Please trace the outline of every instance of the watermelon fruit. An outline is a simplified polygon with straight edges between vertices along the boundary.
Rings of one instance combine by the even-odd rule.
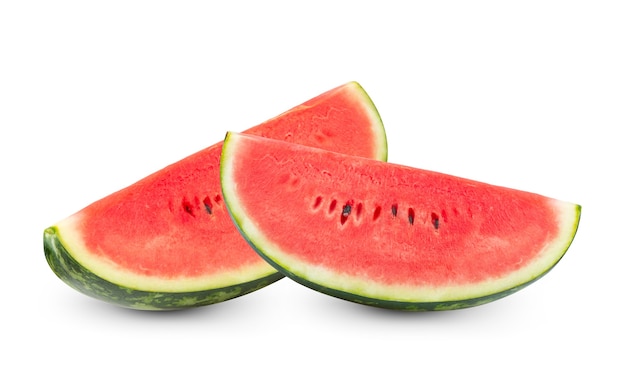
[[[409,311],[438,310],[466,308],[490,302],[520,290],[546,274],[563,256],[573,240],[578,227],[581,210],[579,205],[550,198],[533,193],[487,184],[450,175],[243,134],[229,133],[226,137],[221,159],[221,185],[227,209],[242,234],[257,252],[279,271],[299,283],[326,294],[365,305]]]
[[[150,310],[171,310],[202,306],[224,301],[252,292],[284,277],[258,256],[239,234],[225,209],[220,187],[219,162],[222,145],[221,141],[166,167],[125,188],[99,200],[44,230],[44,253],[50,267],[59,278],[78,291],[95,298],[127,308]],[[328,91],[278,116],[250,129],[246,133],[290,141],[364,157],[386,160],[387,154],[386,136],[380,116],[368,95],[358,83],[350,82]]]

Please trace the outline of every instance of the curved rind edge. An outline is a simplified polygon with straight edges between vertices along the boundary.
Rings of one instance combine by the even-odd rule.
[[[381,299],[367,297],[341,291],[326,287],[304,279],[289,272],[266,256],[253,244],[250,245],[265,259],[274,267],[291,279],[305,286],[317,291],[345,300],[365,305],[396,310],[420,312],[418,311],[434,311],[453,310],[474,307],[492,302],[503,298],[515,293],[537,281],[546,275],[560,262],[568,250],[572,243],[578,230],[582,207],[574,203],[575,217],[570,238],[552,264],[540,274],[518,285],[505,290],[488,295],[468,299],[436,302],[414,302],[392,301]]]
[[[49,227],[44,232],[44,254],[51,269],[61,280],[74,289],[90,297],[123,307],[139,310],[177,310],[198,307],[218,303],[251,293],[283,278],[283,274],[277,273],[251,281],[227,287],[191,292],[163,292],[138,290],[118,285],[102,278],[85,268],[73,258],[60,241],[56,227]]]
[[[235,198],[225,190],[228,184],[225,180],[229,174],[230,161],[232,156],[230,152],[231,147],[230,143],[239,136],[227,133],[221,159],[221,166],[222,190],[230,216],[239,232],[253,249],[266,261],[278,271],[297,283],[314,290],[341,299],[365,305],[382,308],[407,311],[435,311],[461,309],[486,304],[510,295],[532,284],[547,274],[564,256],[574,239],[580,222],[581,206],[576,204],[568,205],[574,210],[571,223],[570,231],[560,250],[554,253],[554,257],[551,264],[538,274],[531,276],[526,280],[515,285],[493,293],[469,298],[427,302],[397,301],[361,295],[332,288],[309,280],[290,271],[288,266],[284,266],[279,263],[260,246],[255,241],[245,230],[245,214],[236,209],[237,203],[230,201],[229,197]],[[565,239],[565,235],[560,239]]]
[[[562,258],[565,254],[571,243],[571,241],[563,251],[560,257],[546,270],[537,276],[529,280],[509,289],[484,296],[459,300],[455,300],[434,302],[419,302],[397,301],[368,297],[356,294],[338,290],[315,283],[293,273],[283,266],[276,262],[243,233],[238,224],[236,225],[250,246],[274,268],[292,280],[315,291],[348,301],[369,306],[394,310],[409,311],[417,312],[424,311],[437,311],[463,309],[477,306],[489,303],[508,296],[526,287],[535,282],[547,274]]]
[[[123,307],[144,310],[175,310],[202,306],[220,302],[250,293],[277,281],[285,276],[277,272],[261,278],[235,285],[196,291],[166,292],[157,290],[138,290],[114,283],[98,275],[75,259],[63,244],[56,225],[44,230],[44,252],[47,262],[57,277],[76,290],[90,297]],[[377,139],[376,145],[377,151],[376,156],[378,160],[386,161],[388,152],[386,132],[381,118],[373,101],[361,85],[357,81],[352,81],[350,89],[357,97],[359,101],[366,109],[372,123],[372,131]]]
[[[367,106],[368,113],[373,124],[375,122],[378,129],[376,132],[378,140],[377,146],[378,152],[376,159],[387,162],[388,158],[388,144],[386,130],[378,109],[373,101],[361,84],[356,81],[351,82],[362,96],[363,101]]]

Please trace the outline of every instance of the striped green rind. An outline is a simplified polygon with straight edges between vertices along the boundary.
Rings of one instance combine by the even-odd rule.
[[[236,217],[232,216],[239,230],[252,248],[277,270],[294,281],[313,290],[341,299],[369,306],[394,310],[418,312],[425,311],[437,311],[461,309],[473,307],[489,303],[510,295],[528,286],[548,273],[562,258],[569,248],[577,232],[581,213],[581,205],[574,205],[575,213],[575,219],[570,238],[552,265],[535,277],[530,277],[527,281],[507,289],[484,296],[437,302],[418,302],[396,301],[370,297],[334,289],[319,283],[313,282],[291,272],[288,266],[284,266],[276,262],[275,258],[264,251],[263,246],[256,244],[254,240],[242,230]]]
[[[227,287],[191,292],[168,292],[144,291],[118,285],[102,278],[87,269],[75,260],[62,244],[56,227],[49,227],[44,232],[44,251],[46,259],[50,267],[57,276],[69,286],[84,294],[97,299],[123,307],[141,310],[176,310],[203,306],[217,303],[232,299],[255,291],[281,279],[283,275],[278,272],[259,279]]]
[[[219,187],[219,179],[208,179],[206,158],[213,160],[212,149],[219,149],[222,145],[218,143],[176,163],[84,208],[50,227],[44,231],[44,255],[54,273],[71,287],[91,297],[128,308],[151,310],[173,310],[214,304],[255,291],[285,277],[266,264],[242,242],[236,230],[217,226],[201,234],[209,234],[210,242],[200,237],[193,238],[193,242],[185,242],[182,252],[176,245],[182,237],[186,223],[181,224],[179,220],[168,221],[171,210],[160,215],[165,221],[143,222],[144,215],[149,205],[138,204],[129,218],[116,215],[120,198],[127,209],[135,203],[127,199],[129,190],[138,198],[154,201],[147,191],[155,186],[155,181],[169,185],[168,177],[187,194],[197,194],[197,190],[216,191]],[[353,81],[319,95],[281,114],[247,130],[251,134],[307,143],[315,147],[329,147],[335,151],[353,153],[382,160],[387,160],[387,142],[385,129],[374,103],[359,83]],[[178,260],[180,254],[191,248],[198,258],[194,261],[207,264],[199,268],[188,265],[190,258],[180,258],[182,270],[145,269],[139,264],[123,259],[134,260],[136,256],[155,261],[153,250],[148,246],[154,240],[171,239],[172,248],[165,257]],[[117,221],[135,228],[146,228],[154,237],[148,241],[125,236],[128,226],[118,226],[119,231],[108,231],[93,224],[90,218],[112,218],[111,224],[115,227]],[[164,206],[180,198],[178,189],[159,188],[152,192]],[[97,235],[105,232],[115,237],[96,239],[97,246],[87,245]],[[187,167],[191,159],[199,154],[203,158],[198,166]],[[245,253],[251,257],[248,263],[238,264],[237,259]],[[126,244],[146,246],[136,248],[127,255],[124,250]],[[196,180],[197,186],[177,182]],[[218,165],[211,163],[209,169],[213,170]],[[240,245],[245,246],[245,250],[235,250]],[[226,253],[212,253],[217,248]],[[160,232],[165,226],[172,231]],[[187,174],[183,175],[176,174],[181,170]],[[231,260],[229,253],[236,256]],[[211,231],[217,231],[213,237]]]
[[[428,311],[435,311],[452,310],[473,307],[489,303],[507,296],[520,290],[537,280],[547,273],[548,271],[537,277],[523,284],[502,292],[495,293],[487,296],[450,301],[434,302],[413,302],[393,301],[377,298],[373,298],[359,295],[355,293],[350,293],[333,289],[307,280],[290,272],[283,267],[273,262],[266,256],[264,256],[273,267],[280,271],[288,277],[302,285],[321,293],[352,302],[369,306],[394,310],[419,312]],[[263,253],[256,249],[261,255]]]
[[[380,274],[363,274],[359,266],[360,257],[356,254],[350,254],[355,264],[345,263],[334,269],[328,249],[309,247],[300,255],[297,235],[285,241],[293,244],[280,244],[285,239],[273,235],[274,229],[263,222],[263,215],[256,215],[245,201],[246,193],[257,193],[253,184],[239,183],[238,177],[245,174],[245,153],[253,146],[261,146],[251,159],[258,161],[260,154],[288,147],[293,151],[286,151],[285,158],[298,158],[301,162],[319,161],[311,166],[320,168],[321,157],[305,156],[306,152],[318,154],[320,150],[307,149],[266,139],[256,138],[242,134],[229,133],[226,138],[220,163],[223,195],[231,219],[250,246],[275,269],[296,282],[319,292],[353,302],[376,307],[408,311],[430,311],[460,309],[486,304],[510,295],[528,286],[547,274],[563,257],[571,245],[578,229],[581,213],[580,205],[544,197],[544,203],[552,208],[554,217],[527,219],[538,221],[536,225],[541,226],[544,220],[556,220],[556,227],[551,236],[527,263],[514,265],[504,273],[495,272],[475,281],[447,279],[440,279],[439,282],[407,279],[407,282],[381,278]],[[266,187],[258,192],[268,202],[267,217],[275,218],[276,208],[284,209],[284,198]],[[283,213],[297,224],[305,224],[309,218],[296,207],[295,212]],[[318,235],[344,244],[350,241],[342,234],[334,239],[335,233],[329,230]],[[336,154],[331,160],[337,163],[350,164],[351,157]],[[306,226],[293,226],[293,234],[309,231]],[[328,257],[323,259],[308,258],[312,252]],[[387,269],[381,265],[380,271],[393,275],[393,268]],[[454,254],[461,258],[464,248],[454,249]],[[468,256],[474,255],[471,244],[466,244]],[[362,170],[355,166],[350,172],[358,173]],[[413,250],[418,256],[420,244]],[[372,252],[369,261],[374,259],[374,250],[367,250]],[[419,271],[420,266],[416,264],[411,267]],[[374,242],[369,245],[374,249],[378,246]],[[294,153],[302,149],[301,157]],[[263,162],[263,168],[272,169]],[[298,201],[294,194],[289,197]],[[313,234],[309,239],[314,239],[317,235]],[[243,152],[238,159],[238,151]],[[303,236],[303,244],[307,238]]]

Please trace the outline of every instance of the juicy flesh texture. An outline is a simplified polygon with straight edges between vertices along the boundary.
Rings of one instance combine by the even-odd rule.
[[[81,219],[79,232],[83,238],[86,248],[95,254],[101,255],[123,270],[133,271],[141,275],[171,278],[178,276],[196,276],[209,273],[218,273],[223,269],[237,269],[251,260],[260,264],[247,251],[248,246],[238,235],[225,210],[219,187],[219,158],[221,143],[193,155],[116,193],[114,199],[105,199],[95,202],[77,214]]]
[[[228,215],[221,196],[219,173],[219,159],[222,147],[220,142],[167,167],[160,171],[85,208],[57,225],[71,249],[80,251],[73,254],[85,266],[110,266],[112,279],[121,271],[143,277],[163,279],[186,277],[202,277],[231,272],[237,281],[237,270],[256,266],[263,275],[273,270],[254,251],[239,234]],[[347,83],[246,131],[247,133],[301,143],[366,157],[386,158],[386,146],[382,124],[371,102],[357,83]]]
[[[229,149],[222,157],[229,160],[223,175],[227,177],[228,189],[237,200],[232,202],[242,226],[248,228],[252,237],[257,237],[291,260],[277,262],[297,265],[305,273],[309,266],[345,273],[362,281],[382,284],[438,287],[468,285],[505,276],[532,263],[551,247],[550,242],[560,236],[561,227],[558,201],[540,195],[491,185],[443,174],[359,158],[256,139],[242,135],[231,135]]]

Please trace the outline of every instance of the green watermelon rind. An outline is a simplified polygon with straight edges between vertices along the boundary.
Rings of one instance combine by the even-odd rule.
[[[49,266],[58,277],[68,285],[80,292],[94,298],[123,307],[139,310],[178,310],[192,308],[219,303],[248,294],[282,279],[283,275],[277,272],[258,279],[226,287],[190,292],[170,292],[148,291],[139,290],[116,284],[99,276],[86,268],[72,257],[63,244],[57,230],[54,226],[47,228],[44,232],[44,253]]]
[[[366,293],[363,289],[368,282],[351,276],[349,272],[329,271],[335,278],[326,280],[315,273],[317,266],[297,266],[289,263],[293,256],[283,251],[280,245],[275,244],[266,237],[264,231],[245,214],[245,204],[241,202],[235,190],[236,182],[230,179],[237,145],[232,143],[230,132],[226,138],[220,162],[222,191],[229,215],[242,236],[257,253],[276,270],[298,283],[317,291],[335,297],[357,303],[383,308],[411,311],[447,310],[468,308],[488,303],[510,295],[528,286],[547,274],[563,257],[573,242],[580,222],[581,206],[565,202],[554,201],[562,217],[559,235],[552,240],[539,264],[530,268],[524,267],[525,273],[513,277],[516,272],[504,277],[493,277],[497,284],[489,281],[466,285],[462,288],[452,287],[442,288],[453,293],[434,297],[430,294],[424,295],[423,290],[429,291],[433,288],[414,287],[412,294],[407,295],[407,288],[401,289],[403,293],[395,292],[393,286],[384,287],[379,296]],[[353,290],[343,291],[341,287],[349,287]],[[383,287],[383,284],[372,282],[376,286]]]
[[[177,310],[214,304],[245,295],[269,285],[285,277],[277,271],[269,271],[269,265],[266,266],[268,271],[251,271],[235,272],[240,280],[229,279],[233,272],[216,276],[217,280],[203,281],[206,277],[176,280],[174,289],[170,284],[157,278],[127,274],[122,269],[103,267],[108,262],[87,264],[85,258],[91,258],[89,250],[85,250],[81,245],[73,244],[81,234],[61,226],[68,224],[62,221],[44,230],[44,253],[47,261],[56,276],[68,285],[83,294],[105,302],[129,308],[143,310]],[[348,93],[368,114],[371,125],[371,138],[375,148],[374,157],[386,162],[388,154],[386,131],[378,111],[372,100],[362,86],[355,80],[336,88]],[[307,107],[307,103],[317,100],[324,95],[332,93],[334,89],[317,96],[269,120],[271,121],[302,107]],[[248,129],[251,133],[265,123]],[[254,133],[263,135],[263,131]]]
[[[319,292],[341,299],[360,304],[375,307],[396,310],[417,312],[453,310],[473,307],[489,303],[506,297],[526,287],[540,279],[553,269],[563,257],[571,245],[577,232],[581,211],[581,205],[574,205],[576,211],[574,224],[569,241],[564,246],[560,254],[549,267],[536,276],[530,278],[526,281],[510,288],[483,296],[470,298],[436,302],[420,302],[398,301],[370,297],[338,290],[306,279],[290,271],[288,266],[284,266],[278,263],[259,245],[240,226],[241,220],[234,212],[231,217],[242,235],[254,250],[275,269],[297,283]]]

